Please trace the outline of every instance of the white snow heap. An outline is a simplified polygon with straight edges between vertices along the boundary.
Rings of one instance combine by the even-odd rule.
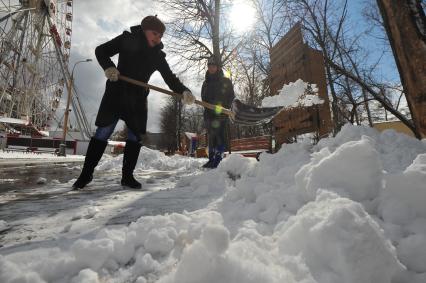
[[[71,283],[79,283],[83,282],[88,283],[99,283],[99,277],[97,273],[90,269],[84,269],[80,271],[77,276],[74,277],[71,281]]]
[[[426,197],[426,154],[420,154],[404,172],[388,175],[386,178],[386,188],[383,193],[381,200],[380,211],[385,221],[397,224],[401,224],[406,223],[411,219],[418,217],[426,218],[426,207],[425,203]],[[407,184],[411,184],[408,187]]]
[[[189,212],[144,216],[127,226],[101,227],[96,234],[85,234],[81,238],[61,237],[53,241],[9,248],[5,254],[0,256],[0,282],[107,282],[212,283],[223,282],[308,283],[375,282],[422,283],[426,282],[426,169],[426,143],[392,131],[378,132],[367,127],[346,125],[336,137],[324,139],[314,147],[307,142],[285,145],[276,154],[261,154],[259,163],[235,154],[225,158],[217,169],[182,178],[168,193],[176,191],[175,206],[179,201],[183,189],[198,203],[210,202],[201,209]],[[195,168],[190,158],[169,158],[158,152],[145,150],[138,168]],[[112,168],[121,167],[121,160],[120,156],[102,162]],[[162,198],[161,192],[150,192],[154,197]],[[93,220],[97,220],[101,210]]]
[[[297,81],[284,85],[280,91],[278,95],[274,95],[269,97],[265,97],[262,101],[262,107],[277,107],[281,106],[285,108],[289,108],[303,106],[310,106],[325,103],[318,95],[318,89],[316,85],[307,83],[300,79],[297,80]]]
[[[186,170],[193,170],[199,167],[202,161],[195,159],[191,159],[180,155],[166,156],[165,153],[142,146],[136,166],[135,170],[171,170],[175,169]],[[109,158],[106,156],[101,160],[99,165],[96,168],[96,170],[102,170],[102,171],[114,169],[118,167],[121,167],[123,155],[120,155],[116,158]]]
[[[308,195],[308,199],[315,199],[317,189],[326,189],[332,191],[356,201],[361,202],[365,200],[375,199],[378,195],[380,190],[383,177],[381,164],[378,152],[374,149],[373,145],[374,141],[364,135],[361,140],[348,142],[340,146],[331,154],[327,147],[314,154],[311,162],[303,166],[295,176],[296,183],[301,191],[306,191]]]
[[[368,215],[360,204],[339,196],[333,193],[321,191],[316,200],[305,205],[292,217],[286,222],[278,224],[275,234],[278,238],[279,254],[285,256],[291,256],[300,255],[306,260],[306,264],[314,278],[319,282],[336,283],[340,282],[351,283],[366,282],[385,283],[390,282],[396,271],[403,269],[396,257],[395,250],[391,244],[384,237],[382,231],[376,222]]]
[[[205,245],[208,251],[212,254],[221,254],[225,252],[229,246],[229,232],[224,226],[220,225],[211,225],[206,227],[203,231],[201,239]]]

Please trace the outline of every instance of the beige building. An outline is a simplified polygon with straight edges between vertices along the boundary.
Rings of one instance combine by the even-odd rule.
[[[388,129],[392,129],[400,133],[403,133],[412,137],[414,137],[414,135],[412,131],[405,125],[400,121],[388,121],[384,122],[375,123],[373,126],[373,127],[381,132]]]

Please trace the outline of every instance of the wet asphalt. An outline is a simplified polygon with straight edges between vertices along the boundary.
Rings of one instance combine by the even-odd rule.
[[[0,194],[4,194],[13,191],[19,191],[23,193],[26,190],[42,187],[45,183],[49,183],[53,180],[57,180],[61,183],[65,183],[79,175],[83,161],[52,162],[28,160],[16,160],[18,161],[10,162],[0,161]]]

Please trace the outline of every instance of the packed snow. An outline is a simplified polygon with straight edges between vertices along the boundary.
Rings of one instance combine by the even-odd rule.
[[[365,282],[426,283],[426,143],[390,130],[380,133],[368,127],[346,125],[336,137],[324,139],[314,146],[307,142],[285,145],[275,154],[262,154],[259,161],[233,154],[223,160],[217,169],[206,171],[199,170],[200,162],[191,158],[179,156],[168,157],[159,152],[143,148],[137,170],[171,170],[193,173],[177,180],[170,178],[175,187],[167,189],[178,197],[182,191],[191,192],[195,202],[210,196],[210,202],[199,210],[143,216],[128,225],[105,226],[95,233],[6,247],[0,249],[0,282],[137,282],[184,283],[253,282],[354,283]],[[122,158],[105,157],[97,170],[109,171],[120,170]],[[93,207],[88,213],[96,217],[99,208]],[[5,219],[0,222],[0,227],[8,227],[11,223]]]
[[[8,229],[8,223],[6,221],[2,220],[0,220],[0,232],[2,232]]]
[[[277,95],[270,96],[266,97],[262,100],[262,107],[277,107],[281,106],[285,108],[290,108],[304,106],[311,106],[317,104],[321,104],[324,102],[318,95],[318,89],[316,85],[307,83],[300,79],[296,81],[288,84],[284,84],[282,88]]]

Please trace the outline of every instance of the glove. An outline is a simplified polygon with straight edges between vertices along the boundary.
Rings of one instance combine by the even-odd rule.
[[[190,92],[192,91],[186,90],[182,93],[182,101],[185,105],[189,105],[193,104],[195,100],[195,96]]]
[[[118,76],[120,73],[116,67],[109,67],[104,71],[105,75],[110,81],[114,82],[118,81]]]

